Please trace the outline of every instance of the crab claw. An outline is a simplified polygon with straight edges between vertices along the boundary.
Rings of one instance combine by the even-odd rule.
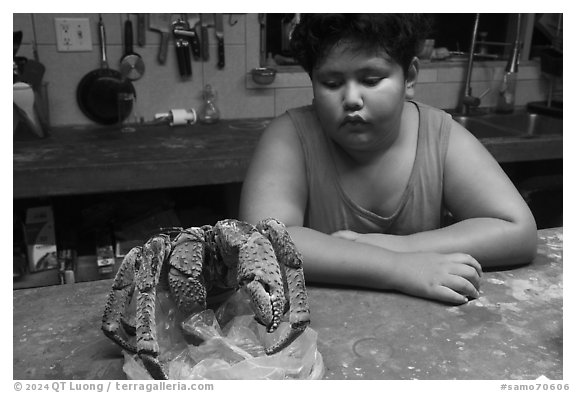
[[[257,228],[271,243],[285,278],[286,290],[289,300],[289,315],[290,329],[280,338],[276,344],[264,351],[269,355],[276,353],[285,348],[301,335],[310,323],[310,313],[305,285],[302,256],[297,250],[284,224],[277,220],[270,218],[258,223]]]
[[[244,286],[245,290],[248,294],[250,296],[252,309],[255,315],[255,319],[261,324],[267,327],[267,332],[273,332],[278,328],[282,314],[283,314],[284,304],[283,298],[279,298],[275,295],[270,295],[259,281],[251,281]]]
[[[278,328],[285,306],[285,299],[283,283],[281,272],[272,246],[268,240],[258,232],[253,232],[245,244],[240,247],[238,257],[238,281],[240,285],[249,295],[251,299],[251,305],[255,314],[256,319],[267,328],[268,332],[272,332]]]

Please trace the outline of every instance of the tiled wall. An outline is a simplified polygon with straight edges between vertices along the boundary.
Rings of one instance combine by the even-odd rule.
[[[216,66],[216,44],[213,27],[209,29],[210,45],[210,60],[206,62],[193,61],[193,77],[183,81],[178,73],[174,44],[170,43],[167,61],[163,66],[156,61],[161,35],[152,31],[146,31],[146,46],[134,45],[134,51],[143,57],[146,67],[145,75],[134,83],[138,98],[138,111],[147,120],[152,120],[155,114],[177,108],[199,108],[201,104],[201,92],[204,84],[211,84],[218,93],[218,104],[223,118],[271,117],[283,112],[288,108],[311,102],[312,94],[307,76],[303,73],[279,73],[274,83],[265,88],[256,85],[249,79],[248,71],[258,65],[259,43],[259,30],[257,14],[225,14],[224,25],[226,67],[220,71]],[[13,14],[13,30],[23,30],[23,43],[18,53],[19,56],[32,57],[32,40],[36,41],[40,61],[46,65],[46,73],[44,79],[48,84],[51,123],[56,126],[86,124],[92,123],[82,113],[76,103],[76,88],[83,75],[101,66],[97,32],[98,14]],[[465,63],[435,67],[423,63],[417,88],[416,99],[441,108],[455,108],[464,78]],[[86,17],[91,19],[93,47],[91,52],[57,52],[54,22],[55,17]],[[108,14],[102,14],[106,30],[108,61],[111,68],[118,69],[123,52],[123,23],[129,15],[135,24],[135,14]],[[517,104],[521,105],[531,101],[543,100],[546,95],[546,80],[541,77],[536,63],[520,67],[519,80],[517,91]],[[496,96],[496,90],[504,64],[486,66],[478,64],[473,75],[473,92],[477,95],[491,87],[490,92],[483,98],[483,105],[494,105]]]

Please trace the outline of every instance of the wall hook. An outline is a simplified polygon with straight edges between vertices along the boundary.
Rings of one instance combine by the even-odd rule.
[[[231,14],[229,14],[228,22],[229,26],[233,26],[237,24],[238,22],[238,20],[233,20],[233,15]]]

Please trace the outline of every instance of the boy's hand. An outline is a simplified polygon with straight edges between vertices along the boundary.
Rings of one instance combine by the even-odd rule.
[[[482,270],[480,264],[470,255],[460,253],[448,254],[426,253],[407,253],[398,254],[399,258],[394,277],[395,287],[402,292],[413,295],[456,304],[463,304],[468,302],[468,298],[478,298],[480,281]]]

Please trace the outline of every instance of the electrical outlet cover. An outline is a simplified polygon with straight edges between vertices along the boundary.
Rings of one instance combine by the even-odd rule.
[[[92,51],[92,42],[90,24],[89,18],[55,18],[55,25],[57,48],[59,52],[65,52]]]

